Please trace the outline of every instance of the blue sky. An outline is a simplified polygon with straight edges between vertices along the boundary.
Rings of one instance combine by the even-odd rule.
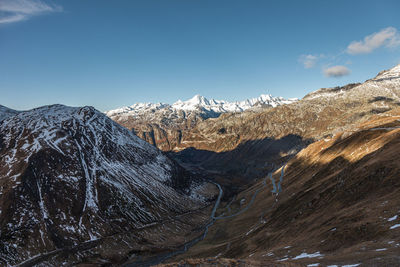
[[[62,1],[38,0],[0,0],[0,104],[16,109],[27,109],[48,104],[59,103],[75,106],[91,105],[103,111],[139,102],[164,102],[171,103],[179,99],[185,100],[196,94],[215,99],[240,100],[265,94],[287,97],[300,97],[319,88],[363,81],[374,76],[380,71],[400,63],[400,1],[334,1],[198,0],[148,0],[138,1],[66,0]]]

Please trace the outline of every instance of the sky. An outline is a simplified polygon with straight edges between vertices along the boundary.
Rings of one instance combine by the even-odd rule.
[[[113,1],[97,0],[0,0],[0,105],[19,110],[57,103],[73,106],[92,106],[104,111],[141,102],[159,102],[172,103],[179,99],[186,100],[197,94],[210,98],[232,101],[256,97],[263,93],[287,98],[294,97],[300,98],[310,92],[323,87],[331,87],[354,82],[361,82],[373,77],[380,71],[400,64],[400,1],[338,0],[334,1],[240,0],[117,0]]]

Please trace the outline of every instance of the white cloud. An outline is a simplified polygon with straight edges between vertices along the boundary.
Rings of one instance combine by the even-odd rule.
[[[13,15],[5,16],[0,16],[0,24],[5,23],[10,23],[20,21],[24,19],[25,17],[24,15],[18,14],[11,14]]]
[[[10,23],[25,20],[33,16],[51,12],[58,12],[62,11],[62,7],[57,5],[45,2],[41,0],[1,0],[0,7],[0,24]]]
[[[338,66],[334,66],[327,68],[326,67],[323,71],[324,75],[328,77],[340,77],[351,74],[350,73],[350,71],[347,67],[340,65],[336,65]]]
[[[317,55],[313,55],[309,54],[310,55],[302,55],[299,57],[299,61],[303,64],[306,69],[308,69],[314,67],[319,57]]]
[[[400,35],[396,28],[392,27],[388,27],[380,31],[367,36],[363,40],[359,41],[354,41],[349,44],[347,48],[347,53],[352,54],[363,54],[370,53],[374,50],[382,46],[389,47],[395,47],[400,45]]]

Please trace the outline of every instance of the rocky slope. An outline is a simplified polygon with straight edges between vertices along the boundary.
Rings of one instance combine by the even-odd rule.
[[[178,101],[172,105],[160,103],[155,104],[149,103],[139,103],[134,105],[113,110],[106,112],[106,115],[129,129],[133,129],[138,136],[150,143],[155,145],[162,150],[167,151],[173,150],[181,144],[185,134],[203,120],[210,118],[215,118],[224,113],[233,113],[242,112],[246,110],[273,107],[294,102],[297,99],[284,99],[280,97],[273,97],[270,95],[261,95],[260,97],[238,102],[230,102],[221,100],[207,99],[199,95],[197,95],[186,101]]]
[[[176,236],[177,229],[183,233],[181,237],[170,238],[169,245],[183,242],[180,238],[187,238],[194,227],[199,227],[207,218],[207,213],[191,214],[189,218],[184,216],[204,207],[206,198],[202,194],[205,185],[163,154],[157,149],[91,107],[75,108],[58,105],[52,105],[14,114],[6,109],[0,110],[3,114],[0,124],[0,265],[15,264],[27,260],[27,265],[44,259],[45,255],[53,257],[49,264],[59,265],[67,256],[69,262],[80,262],[95,255],[107,262],[115,252],[119,257],[129,256],[134,251],[138,252],[149,246],[157,247],[167,235]],[[162,221],[163,234],[154,235],[151,229],[159,232],[158,225]],[[90,247],[92,252],[83,253],[85,247]],[[182,216],[179,220],[173,220],[177,216]],[[79,253],[73,252],[74,248],[78,249]],[[63,252],[63,258],[57,252]]]
[[[278,167],[271,177],[260,180],[234,198],[223,203],[225,207],[218,210],[220,218],[210,230],[207,238],[190,249],[188,253],[172,260],[188,263],[196,262],[195,258],[222,258],[233,258],[242,263],[252,261],[261,266],[283,263],[302,266],[398,266],[400,262],[400,197],[400,161],[398,155],[400,148],[400,107],[391,111],[372,116],[369,120],[357,125],[349,126],[348,130],[334,134],[310,145],[295,156],[282,167]],[[280,193],[273,188],[280,183],[282,189]],[[212,266],[202,259],[203,266]],[[178,266],[178,264],[171,264],[165,266]]]

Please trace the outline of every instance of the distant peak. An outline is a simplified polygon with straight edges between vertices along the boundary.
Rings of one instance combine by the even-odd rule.
[[[180,109],[194,109],[199,106],[206,106],[210,105],[210,103],[208,99],[198,94],[197,94],[190,99],[186,101],[178,101],[173,104],[174,107],[179,108],[179,106],[183,107]]]
[[[190,99],[187,101],[185,102],[199,103],[204,102],[205,99],[206,101],[206,98],[198,94],[195,95]]]

